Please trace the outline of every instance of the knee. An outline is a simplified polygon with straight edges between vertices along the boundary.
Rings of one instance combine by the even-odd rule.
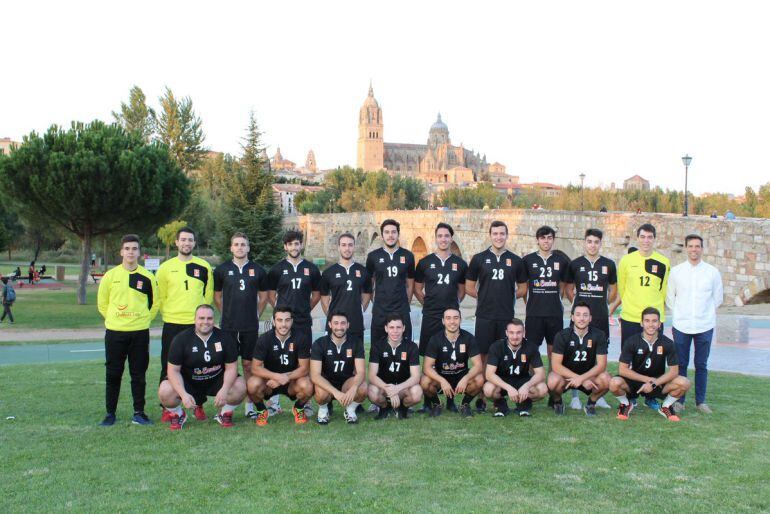
[[[686,391],[690,389],[691,384],[690,380],[684,377],[679,376],[674,379],[673,382],[676,387],[681,390]]]
[[[608,389],[611,378],[607,372],[599,374],[595,381],[599,388],[604,390]]]
[[[230,390],[230,394],[228,399],[228,403],[232,404],[236,404],[241,403],[244,399],[246,395],[246,384],[242,377],[238,377],[234,383]]]
[[[483,387],[485,383],[483,376],[480,374],[474,378],[473,383],[475,387],[475,390],[481,390]]]
[[[248,380],[247,385],[247,390],[250,395],[262,394],[264,393],[265,381],[259,377],[255,376],[251,376]]]
[[[622,391],[622,387],[624,382],[621,378],[617,377],[613,377],[610,381],[609,383],[609,387],[610,391],[614,394],[618,394]]]
[[[430,389],[432,384],[432,380],[424,374],[421,379],[419,384],[422,389],[428,393]]]
[[[308,377],[303,377],[298,380],[298,389],[308,398],[313,395],[314,389],[312,382],[310,381]]]
[[[563,392],[564,386],[564,381],[562,377],[555,372],[551,372],[548,376],[547,381],[547,388],[552,391],[559,393]]]
[[[367,397],[368,387],[366,382],[364,382],[358,386],[357,397],[361,399],[358,401],[360,401]]]
[[[423,397],[423,389],[418,385],[410,387],[408,397],[409,395],[410,404],[413,405],[419,402]]]
[[[545,397],[548,393],[548,388],[545,383],[542,382],[538,384],[533,388],[535,393],[535,399],[539,399]]]
[[[367,390],[367,394],[369,399],[372,403],[378,404],[382,401],[380,388],[373,385],[369,385]]]
[[[483,387],[483,393],[486,398],[493,399],[495,395],[496,386],[490,382],[486,382]]]

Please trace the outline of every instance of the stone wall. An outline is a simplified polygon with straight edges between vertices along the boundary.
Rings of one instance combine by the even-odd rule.
[[[684,236],[695,232],[704,238],[704,260],[718,267],[722,275],[725,288],[725,302],[741,306],[756,294],[770,287],[770,220],[744,219],[730,221],[698,216],[685,217],[669,214],[648,214],[518,210],[454,210],[450,211],[388,211],[330,214],[316,214],[285,218],[285,226],[302,229],[306,238],[306,256],[316,258],[320,257],[332,262],[337,260],[336,237],[347,230],[357,237],[357,259],[362,260],[369,249],[380,245],[379,223],[391,217],[401,222],[401,245],[408,249],[433,248],[433,235],[436,224],[443,220],[455,228],[455,241],[462,256],[466,260],[489,245],[487,235],[490,222],[499,218],[509,225],[509,248],[520,256],[537,249],[534,234],[540,225],[551,225],[557,232],[556,247],[572,258],[581,254],[584,230],[591,227],[601,229],[604,233],[602,253],[616,261],[626,254],[628,246],[636,246],[636,228],[643,223],[650,222],[658,229],[656,249],[671,259],[673,266],[687,259],[683,250]]]

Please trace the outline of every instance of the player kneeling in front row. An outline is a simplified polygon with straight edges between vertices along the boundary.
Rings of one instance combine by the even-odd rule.
[[[469,403],[481,390],[484,384],[482,362],[475,338],[472,334],[460,328],[461,313],[458,308],[451,307],[444,310],[442,321],[444,329],[432,336],[427,342],[423,367],[423,375],[420,382],[431,416],[435,417],[441,414],[441,407],[437,395],[439,389],[445,394],[448,410],[457,411],[454,401],[455,395],[464,394],[459,412],[464,417],[474,416]]]
[[[380,409],[376,419],[386,419],[395,408],[399,419],[406,419],[408,415],[408,408],[420,402],[423,396],[420,381],[419,348],[411,341],[404,338],[405,326],[401,313],[391,313],[385,316],[385,327],[386,337],[372,343],[370,351],[368,395],[371,402],[377,405]]]
[[[282,394],[295,401],[292,411],[296,424],[305,424],[307,420],[303,409],[305,404],[313,395],[313,386],[308,376],[309,371],[310,343],[307,338],[293,332],[292,308],[280,305],[273,310],[273,328],[258,338],[252,358],[251,376],[247,384],[249,396],[256,406],[257,412],[255,423],[259,426],[265,426],[268,422],[268,412],[264,402],[265,398]]]
[[[658,412],[672,422],[681,420],[671,409],[674,402],[690,389],[689,379],[678,375],[679,370],[677,350],[672,340],[658,332],[661,325],[659,311],[652,306],[642,310],[642,332],[631,336],[622,343],[622,350],[619,359],[619,376],[613,377],[610,383],[610,389],[620,403],[617,419],[627,420],[633,407],[629,400],[643,394],[647,399],[665,398]]]
[[[226,334],[214,326],[214,309],[209,305],[200,305],[195,312],[194,327],[189,328],[176,335],[171,343],[168,356],[167,377],[160,385],[158,395],[161,404],[171,413],[170,430],[180,430],[186,421],[186,413],[184,408],[191,409],[202,404],[207,396],[215,397],[215,406],[221,409],[215,418],[223,427],[231,427],[233,412],[246,396],[246,385],[243,379],[238,376],[237,365],[238,352],[235,342]]]
[[[605,333],[598,329],[590,326],[591,314],[589,305],[583,301],[578,301],[572,306],[571,318],[574,326],[558,332],[554,339],[551,364],[552,371],[548,376],[547,384],[554,404],[554,412],[558,415],[563,415],[565,411],[561,393],[568,389],[579,390],[588,395],[587,403],[583,408],[587,416],[594,416],[596,412],[596,402],[608,391],[611,378],[606,371],[608,342]]]
[[[505,416],[510,412],[505,398],[506,395],[517,404],[516,411],[520,416],[531,416],[532,402],[540,400],[549,393],[545,383],[545,373],[538,345],[528,343],[524,338],[524,324],[519,318],[514,318],[506,325],[506,338],[498,340],[490,346],[486,369],[486,382],[483,388],[485,396],[494,402],[495,408],[494,416]]]
[[[329,334],[314,341],[311,349],[310,376],[314,386],[315,399],[319,406],[317,420],[319,424],[329,424],[329,403],[336,399],[345,409],[345,420],[351,424],[357,422],[356,408],[367,397],[367,386],[365,380],[365,353],[362,339],[356,336],[348,337],[348,320],[346,314],[340,311],[331,312],[328,324]]]

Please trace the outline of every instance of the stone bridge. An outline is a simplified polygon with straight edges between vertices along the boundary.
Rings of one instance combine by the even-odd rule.
[[[357,242],[357,260],[363,261],[368,250],[382,245],[378,227],[383,220],[393,218],[401,223],[401,245],[413,252],[418,260],[433,248],[435,225],[442,221],[449,223],[455,231],[453,251],[466,260],[489,245],[488,230],[490,222],[498,219],[507,223],[510,233],[508,247],[520,256],[537,249],[534,233],[542,225],[550,225],[558,232],[555,247],[573,258],[581,254],[584,231],[588,228],[600,228],[604,233],[602,253],[617,261],[627,253],[628,246],[635,246],[635,231],[641,223],[651,222],[657,229],[656,249],[670,258],[673,266],[687,259],[683,250],[684,236],[695,232],[704,238],[704,260],[718,267],[723,277],[727,304],[743,305],[754,296],[770,287],[770,220],[754,219],[724,220],[698,216],[685,217],[669,214],[608,213],[535,210],[436,210],[432,211],[387,211],[308,215],[287,217],[284,221],[285,227],[299,229],[305,234],[307,256],[333,262],[337,259],[336,238],[345,231],[355,234]]]

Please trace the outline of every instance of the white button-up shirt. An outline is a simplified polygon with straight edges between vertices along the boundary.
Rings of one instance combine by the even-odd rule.
[[[698,334],[714,328],[716,324],[716,309],[723,303],[723,286],[720,273],[715,267],[701,260],[695,267],[688,260],[672,268],[668,283],[666,303],[672,310],[673,316],[673,327],[686,334]]]

